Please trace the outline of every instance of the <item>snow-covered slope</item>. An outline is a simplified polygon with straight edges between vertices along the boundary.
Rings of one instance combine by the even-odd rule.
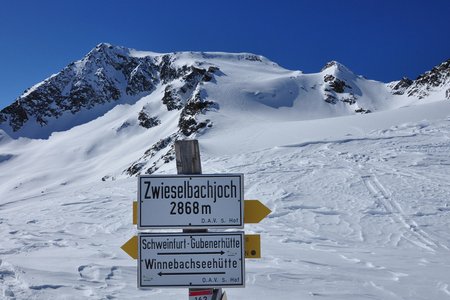
[[[450,178],[448,174],[450,143],[450,103],[444,94],[449,85],[443,81],[421,99],[416,95],[396,92],[395,83],[385,84],[356,75],[338,62],[330,62],[320,72],[312,74],[286,70],[263,57],[250,54],[204,53],[182,53],[160,54],[101,44],[81,60],[32,88],[1,113],[0,146],[0,297],[7,299],[138,299],[142,298],[179,299],[188,297],[185,290],[163,289],[140,291],[136,289],[136,264],[119,247],[136,232],[131,223],[131,204],[136,195],[136,179],[132,175],[140,173],[176,173],[172,144],[178,138],[199,138],[204,173],[245,173],[245,198],[259,199],[273,210],[271,216],[259,224],[246,226],[246,232],[262,233],[263,259],[246,262],[246,289],[228,289],[229,299],[450,299],[448,272],[450,268]]]

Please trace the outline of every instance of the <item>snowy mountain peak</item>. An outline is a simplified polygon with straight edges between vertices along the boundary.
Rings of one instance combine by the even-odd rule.
[[[103,43],[100,43],[87,54],[87,56],[92,55],[96,53],[107,53],[111,54],[111,53],[127,55],[129,54],[130,50],[129,48],[124,47],[116,45],[113,45],[109,43]]]
[[[88,121],[105,113],[116,104],[133,102],[139,98],[142,93],[150,93],[154,88],[158,81],[157,75],[158,71],[153,59],[149,57],[137,58],[128,56],[129,50],[122,47],[116,47],[106,43],[102,43],[89,52],[83,59],[72,63],[55,75],[36,85],[27,91],[12,104],[0,112],[0,123],[7,133],[14,136],[46,137],[53,131],[65,130]],[[84,112],[82,118],[76,117],[80,112]]]
[[[111,44],[106,42],[102,42],[97,45],[96,46],[93,50],[102,51],[106,49],[119,48],[123,48],[119,46],[114,46]]]
[[[322,73],[348,73],[353,74],[353,72],[344,65],[338,62],[333,60],[325,64],[325,65],[321,70]]]

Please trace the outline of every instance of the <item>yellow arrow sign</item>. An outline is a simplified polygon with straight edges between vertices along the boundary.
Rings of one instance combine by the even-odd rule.
[[[261,258],[260,239],[260,234],[250,234],[245,236],[245,248],[244,250],[245,254],[245,258]],[[134,236],[128,240],[125,244],[121,246],[121,249],[134,259],[138,259],[138,240],[137,236]]]
[[[270,209],[258,200],[244,200],[244,223],[248,224],[253,223],[258,223],[262,220],[269,214],[272,213]],[[137,201],[133,201],[133,224],[137,224]]]
[[[258,200],[245,200],[244,203],[244,223],[248,224],[251,223],[258,223],[262,220],[269,214],[271,213],[271,210]]]
[[[138,240],[137,236],[134,236],[128,240],[125,244],[121,246],[121,249],[127,253],[128,255],[134,259],[137,259],[138,257]]]

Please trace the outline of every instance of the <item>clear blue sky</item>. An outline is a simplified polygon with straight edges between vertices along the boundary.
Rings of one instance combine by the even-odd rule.
[[[413,78],[450,57],[450,0],[409,1],[391,0],[382,1],[346,0],[313,1],[297,0],[256,1],[244,0],[201,0],[166,0],[162,1],[140,0],[121,1],[109,0],[79,0],[75,1],[47,0],[0,1],[0,109],[13,102],[25,89],[59,71],[71,62],[80,59],[98,43],[105,42],[137,49],[159,52],[186,51],[209,51],[248,52],[264,55],[287,69],[317,72],[328,60],[338,60],[356,73],[372,79],[388,82],[406,76]]]

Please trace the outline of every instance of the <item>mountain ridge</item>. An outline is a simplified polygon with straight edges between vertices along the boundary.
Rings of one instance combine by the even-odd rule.
[[[117,104],[132,104],[144,96],[153,92],[158,84],[167,84],[162,101],[168,106],[168,110],[180,108],[188,102],[184,94],[201,81],[206,82],[214,79],[212,74],[221,69],[210,62],[211,59],[254,61],[278,67],[278,65],[261,56],[248,53],[192,52],[157,53],[136,50],[101,42],[83,58],[70,64],[61,71],[28,89],[10,105],[0,111],[0,127],[13,137],[23,136],[44,138],[54,131],[63,131],[101,116]],[[301,75],[323,74],[323,100],[332,105],[341,102],[355,106],[354,113],[368,113],[375,109],[356,105],[361,92],[357,84],[350,83],[356,80],[363,80],[362,76],[356,75],[342,64],[336,61],[330,61],[317,73],[307,74],[297,71]],[[397,96],[405,95],[422,99],[427,97],[438,88],[445,89],[443,95],[450,99],[450,59],[422,75],[413,81],[404,77],[402,80],[385,84]],[[98,112],[86,118],[75,118],[74,116],[95,108]],[[179,84],[178,79],[188,80],[177,93],[172,86]],[[182,129],[184,134],[188,136],[198,128]],[[68,122],[54,122],[65,117],[73,120]],[[32,134],[25,133],[24,127],[31,127]],[[204,103],[197,92],[197,103]],[[150,126],[151,122],[143,120],[144,126]],[[179,122],[189,127],[188,123],[194,123],[190,121]],[[140,117],[145,119],[145,112],[141,112]],[[52,127],[50,123],[62,123]],[[47,131],[39,136],[39,131]],[[207,64],[207,68],[199,67]]]
[[[134,143],[136,147],[130,156],[102,177],[105,181],[121,173],[130,176],[144,173],[150,174],[174,159],[173,143],[179,139],[198,137],[206,134],[211,130],[239,130],[251,123],[262,124],[273,122],[300,121],[352,115],[388,110],[445,99],[445,90],[449,88],[447,65],[439,66],[412,83],[406,80],[389,83],[384,83],[358,76],[338,61],[330,61],[317,73],[306,74],[300,71],[286,70],[263,56],[247,53],[191,52],[158,53],[142,51],[101,43],[94,48],[82,59],[70,64],[60,72],[29,89],[12,104],[0,111],[0,129],[13,139],[24,137],[34,139],[53,140],[85,139],[87,143],[72,150],[86,156],[102,155],[99,149],[111,154],[115,143]],[[418,85],[428,93],[418,95],[409,91]],[[143,138],[147,143],[137,142]]]

